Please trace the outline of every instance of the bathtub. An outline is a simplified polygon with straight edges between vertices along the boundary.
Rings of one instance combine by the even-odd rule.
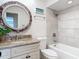
[[[79,59],[79,49],[74,47],[72,47],[68,45],[60,43],[55,44],[49,45],[49,48],[57,52],[58,56],[58,59]]]

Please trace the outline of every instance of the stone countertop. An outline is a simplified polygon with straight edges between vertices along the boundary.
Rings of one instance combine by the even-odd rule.
[[[19,39],[21,40],[12,41],[8,42],[0,43],[0,49],[12,48],[15,47],[19,46],[28,45],[39,43],[40,41],[36,39]]]

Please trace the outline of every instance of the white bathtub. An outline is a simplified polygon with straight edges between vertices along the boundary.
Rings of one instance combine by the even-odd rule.
[[[74,47],[72,47],[68,45],[60,43],[57,43],[55,47],[55,44],[49,45],[49,48],[56,51],[58,55],[59,59],[79,59],[79,49]]]

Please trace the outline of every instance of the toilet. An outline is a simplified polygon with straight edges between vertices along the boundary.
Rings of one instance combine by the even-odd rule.
[[[56,56],[58,56],[56,52],[50,49],[43,49],[45,50],[41,50],[41,51],[44,57],[45,55],[46,59],[57,59],[58,57]]]
[[[46,39],[43,38],[39,39],[40,40],[40,49],[41,49],[41,53],[44,57],[42,59],[58,59],[58,56],[57,53],[54,50],[51,50],[51,49],[46,49]],[[42,56],[41,57],[42,57]],[[45,58],[44,58],[45,57]]]

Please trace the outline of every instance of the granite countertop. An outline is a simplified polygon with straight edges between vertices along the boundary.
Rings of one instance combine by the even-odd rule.
[[[19,46],[28,45],[39,43],[40,41],[36,39],[19,39],[21,40],[12,41],[8,42],[0,43],[0,49],[12,48],[15,47]]]

